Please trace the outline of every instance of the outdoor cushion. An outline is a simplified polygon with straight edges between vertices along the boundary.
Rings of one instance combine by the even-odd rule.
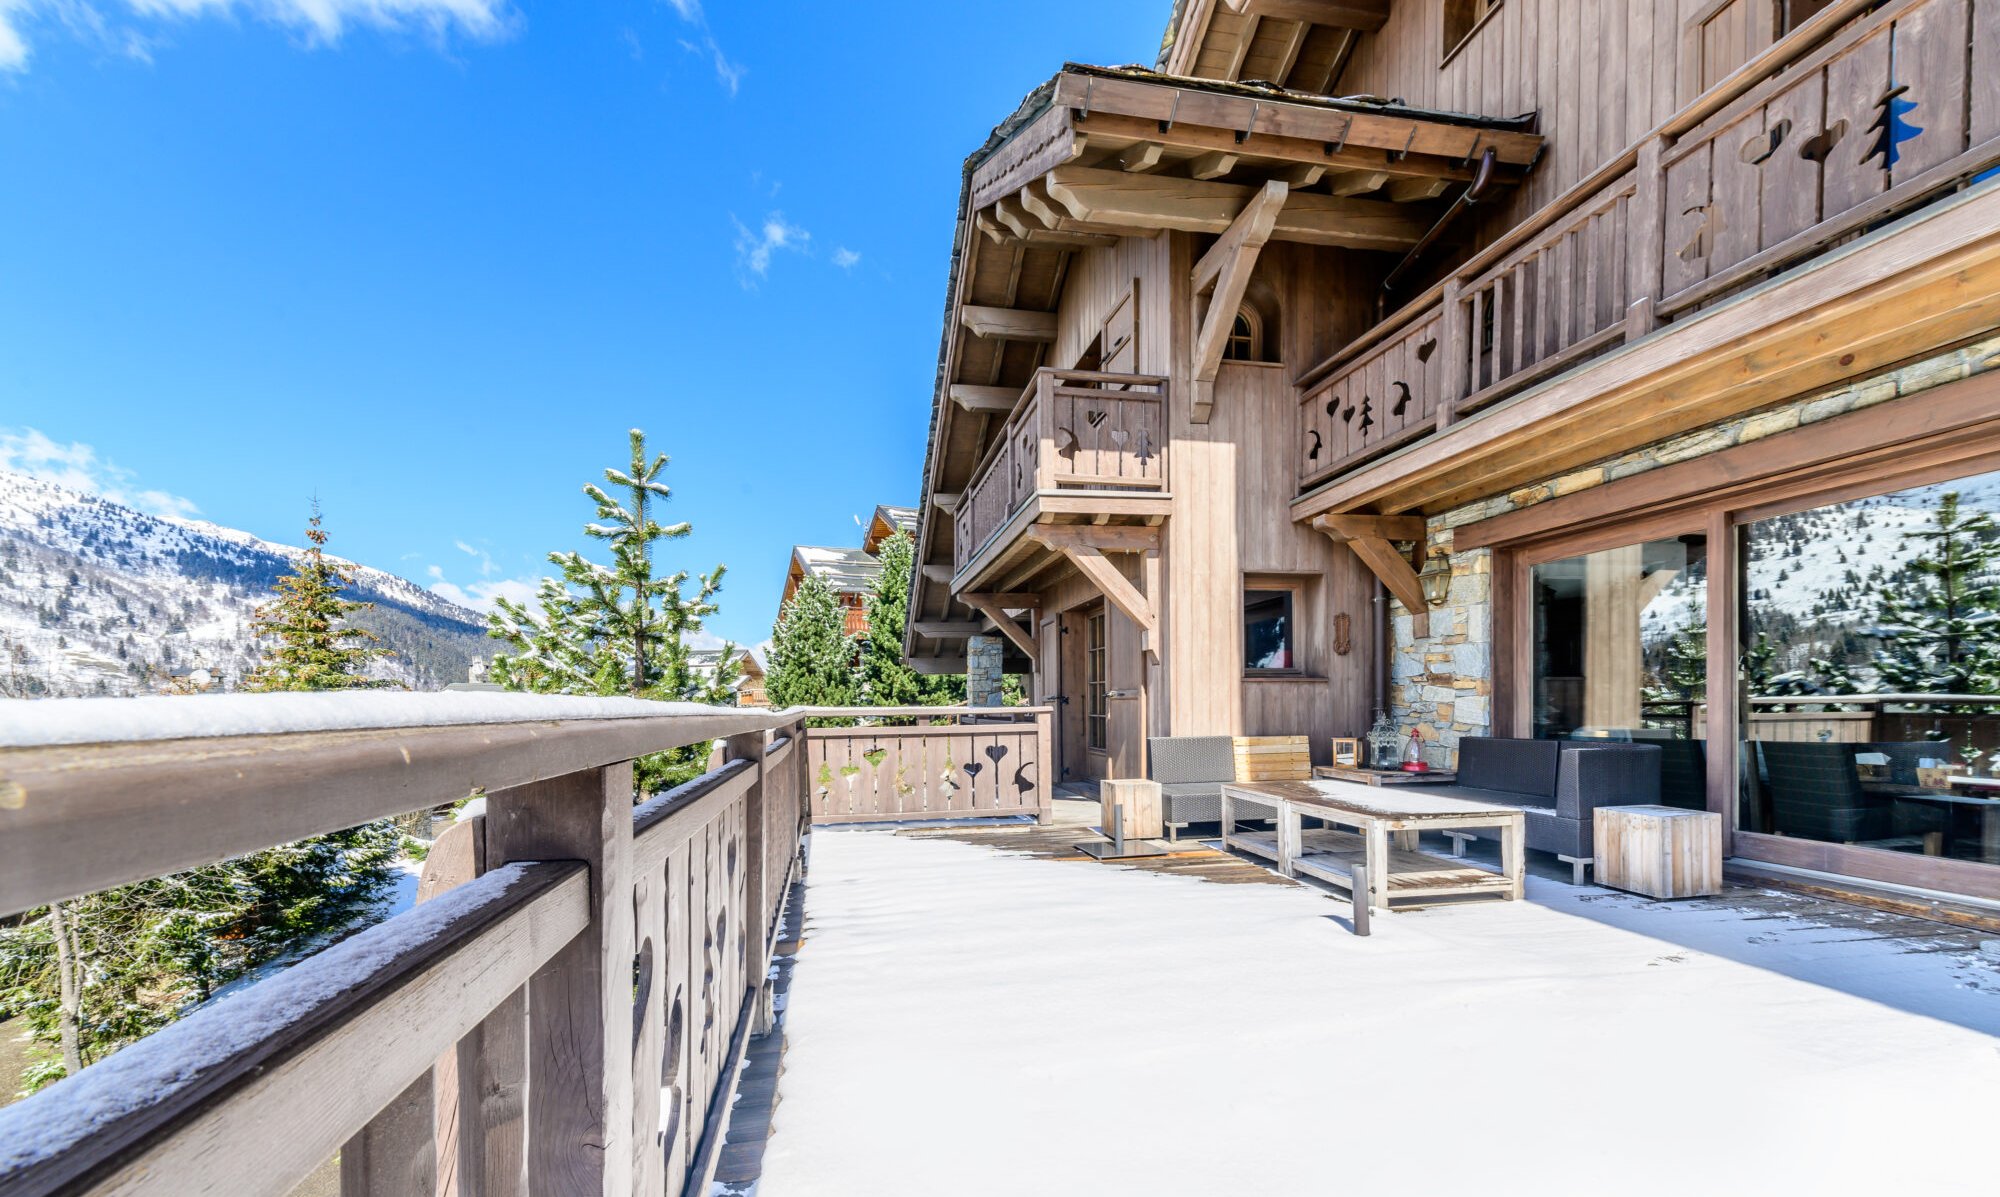
[[[1563,745],[1554,741],[1477,737],[1465,737],[1459,744],[1458,779],[1463,786],[1554,798]]]

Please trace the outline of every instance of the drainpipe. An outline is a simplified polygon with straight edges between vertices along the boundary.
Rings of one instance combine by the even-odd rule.
[[[1374,640],[1372,688],[1374,710],[1388,711],[1389,680],[1391,672],[1389,612],[1386,586],[1377,578],[1374,584]]]
[[[1491,188],[1496,160],[1496,150],[1489,146],[1483,153],[1473,181],[1452,203],[1383,281],[1378,303],[1393,289],[1401,276],[1408,271],[1436,240],[1460,212],[1484,199]]]

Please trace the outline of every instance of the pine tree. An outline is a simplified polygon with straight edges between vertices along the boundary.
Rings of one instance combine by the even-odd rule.
[[[862,692],[865,703],[876,706],[950,705],[964,701],[965,680],[963,675],[922,675],[912,669],[903,661],[903,643],[907,625],[909,591],[914,562],[914,539],[900,531],[882,543],[876,557],[882,566],[866,603],[868,631],[862,646]]]
[[[846,615],[834,592],[818,576],[808,573],[784,606],[774,630],[766,681],[768,697],[774,706],[848,706],[857,704],[861,687],[856,665],[857,642],[845,631]]]
[[[308,546],[294,563],[294,571],[281,577],[273,588],[280,597],[256,609],[252,627],[258,639],[276,642],[264,652],[263,661],[247,680],[244,688],[255,691],[319,691],[379,686],[383,683],[364,675],[369,662],[393,654],[376,646],[375,635],[348,622],[353,614],[373,606],[340,597],[354,582],[352,568],[328,559],[323,549],[327,538],[316,501],[306,531]]]
[[[1873,658],[1884,690],[1900,693],[2000,693],[2000,525],[1990,513],[1962,511],[1957,492],[1940,495],[1932,527],[1905,534],[1924,548],[1905,568],[1912,577],[1900,588],[1883,590],[1878,598],[1875,623],[1868,632],[1884,642]]]
[[[720,667],[706,679],[691,668],[687,640],[715,612],[725,566],[693,578],[695,593],[686,594],[691,575],[684,570],[656,577],[652,551],[659,541],[685,539],[693,530],[687,522],[662,526],[654,517],[655,508],[671,499],[671,489],[660,479],[670,459],[664,454],[648,457],[642,430],[629,431],[630,468],[604,470],[605,480],[620,497],[593,483],[582,489],[595,505],[597,522],[585,524],[586,535],[609,544],[611,563],[603,565],[571,550],[548,555],[562,577],[543,579],[534,610],[503,599],[489,618],[489,635],[509,646],[493,662],[489,677],[509,689],[551,694],[618,695],[658,700],[730,703],[737,669],[732,645],[724,645]],[[694,777],[704,768],[710,745],[701,743],[639,759],[635,764],[636,793],[642,796]]]
[[[387,819],[266,849],[234,862],[248,895],[247,938],[250,965],[264,962],[349,931],[375,911],[393,883],[393,864],[401,838]],[[290,573],[276,583],[280,598],[256,611],[255,626],[267,645],[245,688],[255,691],[333,691],[382,685],[363,673],[370,662],[386,655],[369,632],[346,624],[351,615],[370,606],[340,597],[353,582],[352,571],[325,558],[326,537],[316,503],[307,530],[308,545]]]

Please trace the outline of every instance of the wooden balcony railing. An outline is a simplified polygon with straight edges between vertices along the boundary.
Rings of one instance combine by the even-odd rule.
[[[811,728],[808,738],[811,818],[814,824],[1030,815],[1048,821],[1052,791],[1046,773],[1052,762],[1052,707],[914,707],[870,710],[872,719],[896,719],[898,724]]]
[[[1893,216],[1979,179],[2000,163],[2000,103],[1989,98],[2000,71],[2000,14],[1967,0],[1840,1],[1471,260],[1437,286],[1302,378],[1296,473],[1302,490],[1426,435],[1425,420],[1435,429],[1836,247]]]
[[[805,713],[512,695],[340,694],[15,702],[1,733],[0,916],[485,791],[484,817],[452,827],[427,860],[425,887],[447,891],[173,1024],[0,1113],[0,1193],[178,1192],[286,1195],[338,1152],[342,1194],[704,1194],[710,1188],[746,1041],[772,1018],[767,974],[785,894],[798,873],[816,765],[872,756],[874,739],[908,732],[954,762],[980,814],[1048,811],[1047,709],[1003,714],[1016,721],[984,726],[951,709],[952,727],[805,729]],[[715,738],[724,744],[720,767],[635,809],[631,802],[633,757]]]
[[[1039,369],[964,492],[954,518],[954,569],[963,569],[998,531],[1038,493],[1057,491],[1158,492],[1166,487],[1164,400],[1167,380],[1154,376],[1045,369]]]

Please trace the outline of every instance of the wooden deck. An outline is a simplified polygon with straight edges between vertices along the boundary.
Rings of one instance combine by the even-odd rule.
[[[1188,877],[1221,884],[1295,884],[1287,879],[1253,861],[1188,840],[1181,841],[1172,855],[1101,862],[1077,850],[1077,844],[1103,841],[1104,837],[1091,827],[1079,825],[1034,826],[1010,825],[996,826],[908,829],[897,834],[913,838],[952,840],[1043,859],[1051,859]]]

